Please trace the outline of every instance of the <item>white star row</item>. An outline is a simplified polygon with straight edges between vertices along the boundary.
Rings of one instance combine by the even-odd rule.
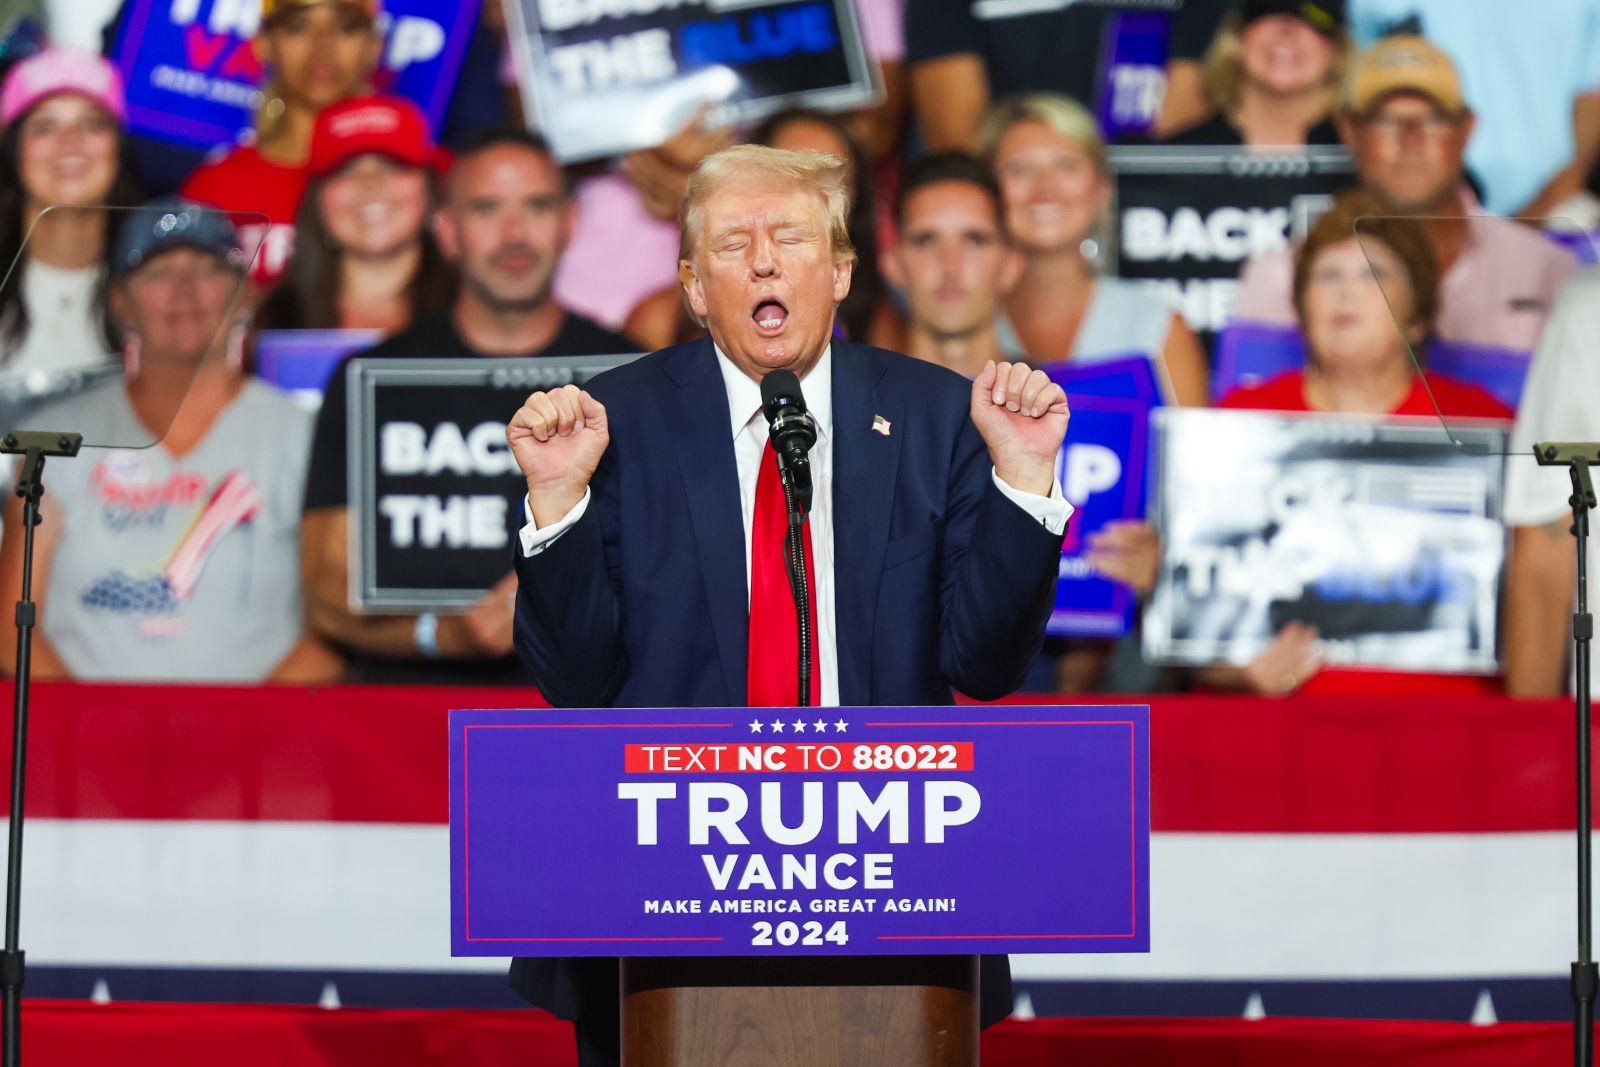
[[[799,719],[787,724],[781,720],[776,719],[767,724],[759,720],[752,720],[749,725],[752,733],[761,733],[764,727],[769,727],[772,733],[782,733],[787,725],[794,733],[803,733],[809,725],[817,734],[825,733],[830,724],[820,718],[811,724]],[[832,724],[836,732],[841,733],[846,732],[848,725],[846,721],[839,719]]]

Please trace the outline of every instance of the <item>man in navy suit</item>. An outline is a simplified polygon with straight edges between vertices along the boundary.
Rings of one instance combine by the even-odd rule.
[[[847,706],[949,704],[953,690],[990,699],[1014,691],[1041,647],[1069,509],[1054,470],[1069,418],[1065,394],[1043,374],[1020,364],[989,364],[972,383],[940,367],[833,338],[834,311],[849,289],[854,257],[845,228],[848,205],[844,166],[831,156],[742,145],[710,157],[695,171],[685,196],[680,274],[689,305],[711,338],[658,352],[594,379],[587,391],[571,386],[530,396],[508,426],[508,440],[528,484],[528,521],[517,554],[516,648],[546,697],[557,706],[739,706],[797,692],[793,652],[775,685],[767,652],[780,608],[791,614],[782,649],[793,648],[793,598],[762,594],[775,567],[763,533],[775,468],[758,383],[774,369],[798,375],[820,433],[810,455],[815,493],[807,533],[815,593],[816,703]],[[512,982],[529,999],[577,1022],[582,1064],[616,1062],[617,974],[614,960],[518,960]],[[984,1023],[1009,1012],[1009,975],[1001,956],[982,969]]]

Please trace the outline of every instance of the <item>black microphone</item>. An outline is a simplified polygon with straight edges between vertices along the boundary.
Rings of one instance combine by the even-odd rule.
[[[770,440],[778,458],[779,469],[785,483],[792,491],[801,515],[808,514],[812,498],[812,484],[808,453],[817,440],[817,429],[814,421],[807,411],[798,377],[790,370],[775,370],[765,375],[761,382],[763,411],[769,423]]]

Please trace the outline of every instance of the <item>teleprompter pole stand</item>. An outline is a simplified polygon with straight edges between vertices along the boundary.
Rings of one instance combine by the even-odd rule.
[[[26,957],[19,947],[20,904],[26,767],[26,750],[32,639],[38,612],[31,596],[35,529],[41,520],[39,506],[44,490],[42,476],[46,457],[76,457],[82,445],[82,435],[74,433],[12,431],[0,439],[0,453],[24,456],[15,492],[23,501],[24,550],[21,598],[16,606],[17,662],[14,690],[13,742],[7,862],[4,951],[0,955],[0,990],[3,994],[3,1041],[0,1045],[0,1067],[21,1067],[21,1011]]]
[[[1576,673],[1578,821],[1577,854],[1578,959],[1571,965],[1571,990],[1574,1003],[1574,1063],[1579,1067],[1594,1067],[1594,1013],[1600,973],[1593,958],[1592,935],[1591,789],[1591,694],[1590,651],[1595,623],[1587,602],[1587,548],[1590,510],[1597,507],[1590,466],[1600,464],[1600,443],[1553,442],[1534,444],[1535,460],[1542,466],[1568,466],[1574,493],[1570,498],[1577,555],[1577,602],[1572,624]]]

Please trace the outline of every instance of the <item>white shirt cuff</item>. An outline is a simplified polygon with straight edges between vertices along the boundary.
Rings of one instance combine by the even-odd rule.
[[[591,491],[587,488],[580,501],[561,519],[547,527],[539,529],[532,516],[531,503],[525,495],[523,508],[526,522],[519,532],[524,557],[533,557],[546,549],[575,524],[585,513],[590,501]]]
[[[1008,498],[1041,524],[1054,536],[1060,536],[1064,534],[1069,519],[1074,509],[1064,496],[1059,480],[1054,479],[1048,497],[1016,489],[999,478],[997,471],[992,471],[992,478],[997,488]]]

